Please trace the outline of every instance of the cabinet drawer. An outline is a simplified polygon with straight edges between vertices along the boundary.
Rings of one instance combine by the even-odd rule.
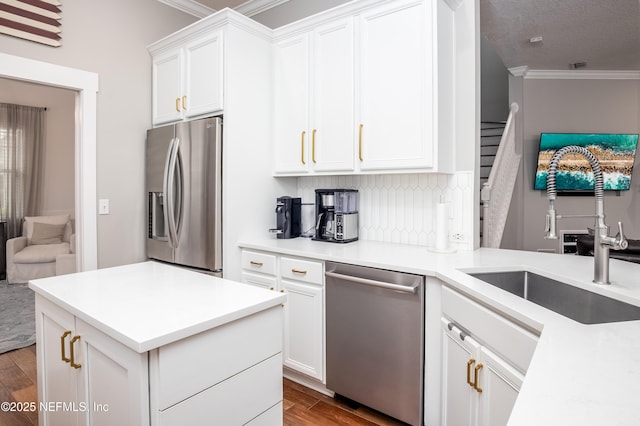
[[[277,354],[254,366],[239,373],[215,386],[209,388],[159,413],[159,425],[204,425],[216,423],[222,425],[240,425],[245,424],[275,406],[280,406],[282,399],[282,365],[281,354]],[[280,424],[282,415],[280,411]],[[267,424],[257,422],[254,424]],[[277,423],[267,423],[272,425]]]
[[[250,426],[277,426],[283,424],[283,406],[282,402],[280,402],[245,425]]]
[[[283,310],[280,305],[266,311],[260,312],[168,345],[151,352],[150,361],[150,370],[151,392],[157,410],[163,410],[204,390],[282,351]]]
[[[241,278],[243,283],[249,284],[263,288],[269,290],[274,290],[276,286],[276,278],[273,276],[266,276],[266,275],[242,271]]]
[[[445,316],[468,332],[475,338],[505,357],[508,361],[522,372],[526,373],[538,341],[538,337],[530,332],[474,301],[447,287],[442,288],[442,309]]]
[[[266,274],[275,275],[276,273],[276,256],[269,254],[251,251],[243,250],[241,258],[241,268],[243,269]]]
[[[282,257],[280,261],[280,273],[282,278],[290,279],[314,284],[323,285],[323,262],[305,260],[293,258]]]

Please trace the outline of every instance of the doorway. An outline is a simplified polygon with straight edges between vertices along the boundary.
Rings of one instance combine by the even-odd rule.
[[[76,261],[76,271],[83,271],[97,269],[96,166],[96,134],[98,75],[94,73],[7,54],[0,53],[0,77],[73,90],[75,94],[75,153],[74,164],[76,172],[74,180],[75,190]]]

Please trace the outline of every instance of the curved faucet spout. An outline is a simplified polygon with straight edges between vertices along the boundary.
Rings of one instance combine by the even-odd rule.
[[[556,182],[556,172],[561,158],[568,154],[574,153],[582,156],[588,160],[593,171],[594,177],[595,213],[594,238],[594,282],[600,284],[610,284],[609,277],[609,248],[617,250],[626,248],[627,242],[622,232],[622,225],[619,221],[619,234],[615,237],[608,237],[608,228],[605,223],[604,204],[604,185],[603,176],[600,165],[596,157],[586,148],[580,146],[570,145],[557,150],[551,159],[547,176],[547,195],[549,202],[549,208],[547,213],[545,238],[552,239],[557,239],[556,229],[559,216],[556,214],[555,203],[557,193]]]

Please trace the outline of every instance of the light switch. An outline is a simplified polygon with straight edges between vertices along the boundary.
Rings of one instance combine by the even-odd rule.
[[[109,214],[109,199],[100,199],[99,202],[99,213],[100,215],[104,215]]]

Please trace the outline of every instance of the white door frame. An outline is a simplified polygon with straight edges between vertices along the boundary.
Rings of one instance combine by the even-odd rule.
[[[76,238],[76,271],[83,271],[97,269],[97,207],[96,188],[97,184],[96,173],[96,126],[97,108],[98,74],[21,57],[0,53],[0,77],[24,81],[73,90],[76,92],[75,109],[75,214]]]

